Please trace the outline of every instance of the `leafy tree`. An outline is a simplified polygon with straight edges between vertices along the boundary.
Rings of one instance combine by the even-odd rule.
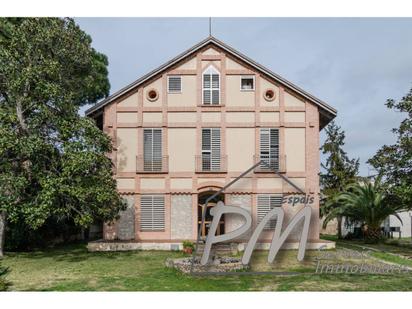
[[[391,99],[387,100],[386,105],[388,108],[406,114],[406,118],[401,122],[399,127],[391,130],[397,137],[396,143],[392,145],[384,145],[368,162],[377,170],[379,175],[384,177],[386,188],[391,196],[392,203],[401,204],[406,208],[412,209],[412,88],[407,95],[402,98],[398,103]]]
[[[367,181],[362,181],[348,185],[345,192],[340,193],[336,198],[341,206],[332,210],[327,217],[345,216],[347,218],[352,222],[358,222],[363,225],[365,237],[367,241],[375,242],[382,237],[381,226],[384,221],[388,216],[393,215],[402,221],[396,212],[403,210],[403,206],[399,204],[395,205],[389,203],[390,199],[381,184],[380,177],[373,182]]]
[[[0,19],[0,234],[0,256],[3,249],[6,219],[14,222],[22,220],[33,229],[37,229],[51,216],[70,218],[79,226],[88,226],[96,219],[107,221],[113,220],[124,205],[117,192],[112,170],[112,164],[107,155],[112,149],[111,139],[96,127],[91,119],[79,115],[79,109],[82,105],[95,102],[109,94],[109,85],[107,74],[107,57],[91,48],[91,38],[78,27],[72,19],[48,18],[21,18],[19,19]]]
[[[321,216],[325,218],[323,225],[325,227],[330,220],[336,218],[338,223],[338,238],[342,238],[342,216],[334,209],[338,209],[342,206],[337,198],[339,194],[345,190],[346,186],[355,180],[359,169],[359,159],[349,159],[346,153],[343,149],[345,142],[345,133],[333,120],[325,129],[327,137],[321,148],[322,153],[328,155],[325,164],[320,164],[323,170],[320,175],[321,188],[323,197],[321,208]],[[328,215],[333,213],[335,217]]]

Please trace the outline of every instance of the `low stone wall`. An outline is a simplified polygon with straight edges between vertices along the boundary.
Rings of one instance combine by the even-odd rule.
[[[199,258],[195,258],[193,269],[194,272],[222,272],[241,271],[249,269],[249,265],[243,265],[240,258],[230,257],[219,257],[211,261],[210,265],[201,266]],[[166,267],[173,268],[177,269],[184,273],[189,273],[191,268],[192,260],[191,256],[186,258],[174,259],[167,259],[165,263]]]
[[[94,242],[89,242],[87,247],[89,252],[96,252],[119,251],[124,251],[145,250],[149,250],[170,251],[176,251],[184,249],[181,243],[145,243],[133,242],[109,241],[111,242],[105,241],[96,241]]]
[[[95,241],[93,242],[89,242],[87,247],[90,252],[107,251],[122,251],[145,250],[176,251],[183,249],[182,243],[143,243],[137,242],[115,241]],[[319,242],[308,242],[306,249],[310,250],[314,250],[318,249],[324,245],[324,249],[335,249],[335,243],[330,241],[322,240],[317,241]],[[298,249],[300,243],[296,242],[286,242],[282,247],[282,249],[287,250],[293,250]],[[230,246],[232,251],[244,251],[247,243],[231,243]],[[270,246],[270,243],[257,243],[255,249],[260,250],[269,250]]]

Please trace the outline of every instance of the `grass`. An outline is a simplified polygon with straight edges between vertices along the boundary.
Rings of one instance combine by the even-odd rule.
[[[314,274],[315,264],[313,259],[317,251],[307,251],[305,260],[301,263],[296,261],[296,251],[290,250],[280,252],[273,265],[268,266],[266,262],[268,252],[258,252],[253,255],[252,270],[259,271],[292,271],[300,273],[294,276],[277,276],[271,275],[249,276],[244,275],[205,277],[193,277],[165,267],[164,262],[167,257],[181,257],[182,253],[176,252],[144,251],[95,253],[87,252],[85,245],[72,245],[53,249],[28,253],[8,253],[1,265],[10,267],[11,271],[7,278],[13,284],[11,290],[30,291],[293,291],[401,291],[412,290],[412,278],[410,274],[390,275],[350,275]],[[389,256],[382,254],[378,258],[385,260]],[[388,258],[395,263],[402,261]]]
[[[412,267],[412,246],[409,239],[388,239],[377,243],[369,244],[371,243],[366,243],[361,240],[338,240],[336,236],[326,235],[322,235],[322,239],[331,240],[337,242],[340,246],[352,248],[356,248],[360,249],[361,247],[373,250],[372,256],[383,260],[389,262],[407,266]]]

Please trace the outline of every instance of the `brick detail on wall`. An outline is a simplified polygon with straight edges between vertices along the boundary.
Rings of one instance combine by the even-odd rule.
[[[127,208],[123,211],[120,212],[120,217],[118,221],[117,227],[118,233],[118,239],[123,240],[130,240],[134,239],[135,235],[135,200],[134,196],[125,196],[124,199],[126,200],[127,204]]]
[[[193,230],[192,223],[193,222],[192,217],[193,216],[192,209],[192,195],[171,195],[171,239],[180,239],[178,240],[187,239],[192,239]]]

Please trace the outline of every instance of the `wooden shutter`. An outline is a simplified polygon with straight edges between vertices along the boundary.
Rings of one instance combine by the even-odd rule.
[[[211,85],[211,78],[210,74],[204,74],[203,77],[203,104],[208,105],[212,104],[211,103],[211,91],[210,93]]]
[[[211,75],[212,83],[212,90],[211,88],[212,96],[212,105],[219,105],[220,103],[220,76],[217,74],[213,74]]]
[[[261,169],[265,169],[269,170],[272,169],[279,170],[279,130],[270,128],[262,128],[260,132],[260,160],[264,160],[270,167],[270,168],[265,164],[261,164]]]
[[[164,195],[141,195],[140,212],[140,231],[161,231],[165,229],[165,210]]]
[[[282,203],[282,196],[280,195],[271,195],[261,194],[263,195],[258,195],[257,203],[257,207],[258,223],[260,223],[267,213],[271,210],[276,207],[281,207]],[[274,217],[274,218],[268,221],[264,228],[265,230],[269,229],[273,229],[276,227],[277,217]]]
[[[162,129],[144,129],[144,171],[162,171]]]
[[[221,166],[221,143],[220,128],[212,128],[208,129],[202,129],[202,170],[206,171],[210,170],[211,171],[219,171]]]
[[[177,92],[175,93],[180,93],[182,88],[181,87],[181,77],[179,76],[169,76],[168,79],[168,92],[172,93]]]
[[[220,103],[220,76],[218,72],[212,67],[209,67],[203,74],[203,104],[208,105],[219,105]]]

